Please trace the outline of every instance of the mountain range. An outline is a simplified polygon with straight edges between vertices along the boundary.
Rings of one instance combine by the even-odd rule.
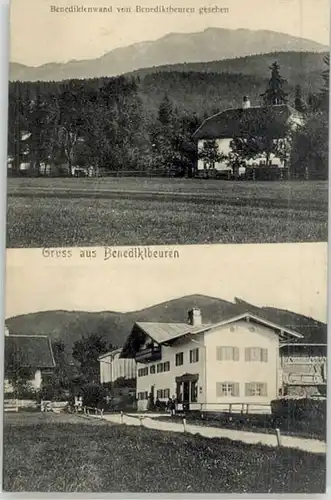
[[[74,60],[64,63],[48,63],[37,67],[33,67],[14,62],[10,63],[9,74],[10,81],[59,81],[76,78],[81,79],[120,75],[128,73],[144,68],[149,68],[182,63],[202,63],[212,61],[238,58],[259,54],[277,52],[311,52],[318,53],[328,51],[328,47],[317,42],[292,36],[287,34],[263,30],[209,28],[201,32],[193,33],[171,33],[157,40],[132,44],[132,45],[115,49],[95,59],[83,60]]]
[[[325,343],[327,338],[327,328],[325,324],[308,317],[290,311],[269,307],[261,307],[250,304],[241,299],[236,298],[233,302],[197,294],[175,299],[137,311],[124,313],[111,311],[95,312],[61,311],[63,310],[41,312],[22,315],[7,319],[6,324],[9,329],[10,333],[24,334],[47,335],[53,340],[63,340],[69,351],[75,341],[92,333],[100,333],[110,343],[114,346],[122,347],[135,321],[170,322],[187,322],[187,311],[193,307],[201,308],[203,323],[214,323],[222,320],[225,315],[236,315],[246,312],[250,312],[272,322],[282,325],[303,334],[305,342]]]

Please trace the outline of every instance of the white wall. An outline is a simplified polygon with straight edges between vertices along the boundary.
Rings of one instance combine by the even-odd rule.
[[[101,358],[100,361],[100,383],[108,383],[116,380],[123,377],[129,379],[136,377],[136,364],[134,359],[119,359],[117,356],[114,360],[111,355]]]
[[[175,346],[171,347],[162,346],[161,350],[162,356],[162,360],[151,363],[137,363],[137,371],[141,368],[148,367],[148,376],[137,377],[137,393],[146,391],[149,395],[154,384],[154,397],[156,401],[157,389],[170,389],[170,397],[176,396],[176,377],[183,375],[187,373],[199,375],[198,388],[198,403],[202,402],[203,396],[204,351],[204,348],[197,344],[196,342],[204,343],[203,336],[195,336],[196,343],[189,340],[183,340]],[[150,367],[159,363],[170,361],[170,371],[161,373],[157,373],[157,369],[155,367],[155,374],[150,374]],[[190,359],[189,350],[199,348],[199,362],[195,363],[190,363]],[[176,354],[184,351],[183,365],[179,366],[175,366],[175,358]],[[140,400],[138,403],[138,410],[142,411],[147,408],[147,400]]]
[[[278,391],[280,379],[279,360],[279,336],[270,329],[252,322],[241,321],[211,331],[206,335],[207,387],[207,399],[208,409],[213,410],[224,408],[225,403],[268,403],[278,396]],[[239,383],[239,396],[227,396],[217,397],[216,390],[216,382],[234,382]],[[259,347],[268,349],[268,362],[252,361],[245,361],[245,347]],[[217,350],[217,346],[239,347],[239,361],[217,361]],[[245,396],[245,386],[246,382],[258,382],[267,383],[267,396]]]
[[[35,371],[34,378],[33,377],[30,381],[31,385],[34,389],[40,389],[42,384],[42,375],[40,370],[39,369]]]
[[[230,145],[231,140],[232,142],[232,138],[226,138],[222,139],[216,139],[216,144],[217,142],[219,152],[227,155],[230,151],[231,150]],[[219,171],[224,171],[229,170],[229,168],[226,161],[222,161],[224,162],[219,162],[215,163],[215,169]],[[198,159],[198,165],[197,163],[198,170],[204,170],[204,161],[200,159]],[[200,151],[203,147],[205,140],[199,140],[198,143],[198,151]]]
[[[231,150],[230,144],[233,138],[224,138],[222,139],[216,139],[216,144],[217,142],[219,152],[228,155]],[[261,163],[265,162],[265,157],[262,156],[260,157],[244,161],[247,166],[253,166],[253,164],[259,165]],[[220,171],[226,171],[231,169],[228,165],[226,160],[224,161],[215,163],[215,170]],[[284,167],[284,162],[273,154],[271,154],[270,159],[273,165],[277,165],[281,168]],[[203,160],[198,159],[197,167],[200,171],[205,169]],[[198,151],[203,148],[204,140],[198,140]],[[239,173],[242,174],[245,172],[245,168],[240,166]]]

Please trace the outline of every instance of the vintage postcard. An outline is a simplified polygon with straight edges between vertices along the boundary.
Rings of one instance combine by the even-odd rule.
[[[114,4],[100,0],[71,3],[66,0],[11,0],[11,17],[8,151],[8,190],[7,247],[55,247],[85,245],[118,245],[310,242],[327,241],[328,101],[329,77],[329,7],[327,0],[225,0],[222,4],[207,5],[194,0],[176,4],[159,4],[150,0],[137,4],[124,0]]]
[[[4,491],[65,492],[265,493],[323,493],[326,481],[326,281],[327,244],[276,245],[210,245],[201,250],[201,246],[153,247],[150,252],[173,252],[173,257],[156,260],[124,257],[127,247],[118,247],[112,258],[104,259],[111,249],[95,248],[96,258],[86,258],[78,248],[69,248],[71,257],[62,260],[39,249],[14,249],[8,253],[5,350]]]
[[[328,150],[329,94],[329,6],[327,0],[233,0],[205,4],[195,0],[170,3],[91,0],[11,0],[7,173],[6,294],[4,337],[4,406],[2,487],[5,492],[58,493],[209,493],[320,494],[326,491]]]

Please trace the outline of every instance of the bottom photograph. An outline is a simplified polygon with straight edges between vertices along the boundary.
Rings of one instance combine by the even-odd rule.
[[[327,289],[327,244],[278,244],[274,245],[219,245],[147,249],[146,258],[139,258],[140,249],[125,249],[7,250],[6,307],[4,346],[3,490],[8,492],[255,493],[324,493],[326,485]]]

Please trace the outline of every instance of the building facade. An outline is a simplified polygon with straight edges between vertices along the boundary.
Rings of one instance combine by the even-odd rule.
[[[55,367],[55,361],[50,340],[47,336],[10,334],[7,328],[5,328],[5,368],[4,379],[5,393],[14,393],[16,384],[25,384],[32,390],[37,391],[42,387],[42,383],[52,374]]]
[[[288,376],[289,371],[287,357],[289,344],[297,345],[303,338],[302,334],[271,322],[249,313],[236,315],[231,314],[218,324],[203,324],[200,310],[194,309],[189,312],[188,323],[136,323],[133,328],[122,351],[122,357],[134,357],[137,363],[137,388],[138,410],[146,410],[155,400],[164,401],[174,397],[180,405],[187,405],[191,410],[212,411],[250,411],[262,412],[270,410],[270,402],[284,393],[284,386],[289,385]],[[298,353],[300,348],[295,346],[291,351]]]
[[[198,173],[212,171],[227,173],[231,174],[233,169],[229,162],[229,155],[232,151],[231,144],[234,138],[239,137],[248,133],[258,136],[259,132],[258,128],[264,123],[274,123],[274,141],[283,146],[279,149],[286,149],[288,144],[287,138],[289,129],[293,130],[297,126],[302,123],[302,117],[295,109],[286,104],[280,104],[266,107],[258,106],[251,106],[249,98],[244,96],[241,107],[223,111],[206,119],[194,134],[199,155],[203,149],[206,142],[211,140],[215,142],[218,152],[222,155],[222,160],[211,163],[200,157],[197,163],[197,169]],[[288,159],[286,155],[278,156],[271,152],[267,160],[265,153],[248,159],[243,158],[242,163],[237,172],[239,176],[245,174],[247,167],[257,168],[269,166],[284,169],[287,165]]]
[[[136,365],[135,359],[131,358],[124,359],[120,358],[121,349],[115,349],[117,350],[110,351],[99,357],[100,369],[100,380],[101,384],[111,384],[113,388],[121,379],[120,389],[125,390],[125,381],[129,381],[131,382],[136,379],[137,370]],[[130,387],[132,389],[131,384]]]

